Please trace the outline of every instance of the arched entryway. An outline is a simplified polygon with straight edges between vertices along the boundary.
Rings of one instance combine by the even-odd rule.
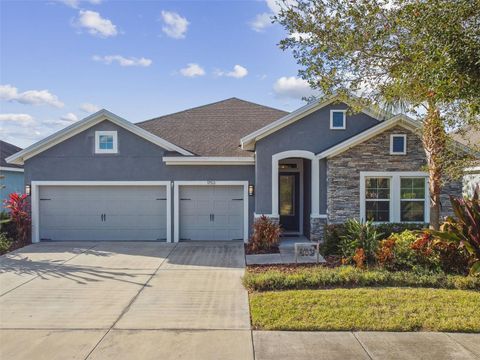
[[[319,161],[312,152],[301,150],[291,150],[272,155],[272,216],[278,218],[280,223],[286,233],[295,234],[301,234],[310,237],[311,217],[317,218],[319,215]]]

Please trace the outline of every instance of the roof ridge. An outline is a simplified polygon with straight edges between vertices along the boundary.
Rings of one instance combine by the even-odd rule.
[[[283,112],[287,114],[288,112],[283,110],[260,104],[256,103],[246,100],[235,97],[231,97],[226,99],[225,99],[206,104],[198,106],[167,114],[155,117],[150,119],[135,123],[137,125],[144,124],[151,121],[159,120],[163,118],[187,112],[188,111],[196,110],[221,103],[231,100],[236,100],[248,103],[278,111]]]

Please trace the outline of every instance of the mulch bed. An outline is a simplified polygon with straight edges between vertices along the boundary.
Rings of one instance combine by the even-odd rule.
[[[293,273],[299,269],[306,268],[327,267],[331,268],[341,266],[341,257],[339,256],[325,256],[326,263],[320,264],[313,263],[309,263],[295,264],[296,263],[289,264],[267,265],[248,265],[248,271],[256,273],[260,273],[265,272],[272,270],[280,271],[286,273]]]
[[[244,245],[245,249],[245,254],[247,255],[266,254],[275,254],[280,252],[278,246],[275,246],[267,250],[257,250],[253,251],[250,246],[250,244],[246,244]]]

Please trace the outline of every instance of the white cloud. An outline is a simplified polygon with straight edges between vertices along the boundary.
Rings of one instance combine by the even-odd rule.
[[[194,77],[201,76],[205,75],[205,70],[199,65],[195,63],[190,63],[184,68],[180,69],[180,73],[184,76],[189,77]]]
[[[96,112],[100,110],[100,107],[94,104],[90,103],[84,103],[80,105],[79,109],[83,111],[88,113],[92,113]]]
[[[67,122],[73,123],[74,122],[78,121],[78,117],[73,113],[70,112],[60,117],[60,120]]]
[[[291,77],[282,77],[277,80],[273,85],[273,89],[276,95],[280,98],[290,98],[299,99],[313,95],[314,91],[310,87],[307,81],[293,76]]]
[[[141,58],[131,57],[127,58],[120,55],[113,55],[101,56],[95,55],[91,58],[95,61],[102,62],[106,64],[111,64],[116,61],[120,66],[125,67],[137,66],[142,67],[146,67],[150,66],[153,62],[153,60],[142,57]]]
[[[59,108],[63,107],[64,105],[58,98],[56,95],[54,95],[47,90],[30,90],[20,93],[19,93],[17,88],[8,84],[6,85],[0,85],[0,99],[11,101],[15,101],[24,104],[38,105],[42,105],[47,104]]]
[[[257,14],[254,20],[252,20],[249,24],[251,28],[255,31],[260,32],[264,31],[264,29],[273,25],[272,20],[272,14],[270,13],[260,13],[262,14]]]
[[[47,120],[42,122],[42,125],[44,125],[50,128],[55,127],[57,127],[62,128],[72,124],[73,123],[78,121],[78,117],[73,113],[70,112],[55,120]]]
[[[292,38],[297,41],[308,40],[313,36],[309,33],[303,33],[295,32],[291,34],[290,33],[289,37]]]
[[[297,4],[297,1],[293,0],[286,0],[284,4],[282,1],[283,0],[266,0],[266,3],[269,8],[274,14],[278,14],[282,8],[285,8],[285,6],[289,7]]]
[[[118,33],[116,26],[108,19],[104,18],[97,12],[89,10],[80,10],[76,25],[80,27],[84,28],[92,35],[106,38],[107,37],[116,36]]]
[[[260,32],[264,31],[264,29],[273,25],[272,21],[272,17],[278,14],[280,10],[297,4],[297,0],[284,0],[286,1],[278,0],[266,0],[266,4],[270,11],[258,14],[256,16],[253,20],[249,22],[250,27],[255,31]]]
[[[181,39],[185,38],[189,23],[188,20],[177,13],[168,11],[162,11],[161,14],[162,19],[165,25],[162,27],[162,31],[170,37],[176,39]]]
[[[234,66],[233,71],[226,72],[219,70],[218,69],[215,73],[216,76],[224,76],[236,78],[238,79],[247,76],[248,72],[246,68],[238,64]]]
[[[79,8],[79,6],[81,2],[81,0],[54,0],[60,2],[70,7],[75,9]],[[101,0],[84,0],[84,2],[87,2],[91,4],[96,5],[100,4],[103,1]]]
[[[34,120],[32,116],[28,114],[22,113],[9,113],[5,114],[0,114],[0,124],[2,128],[7,124],[15,125],[25,127],[33,124]]]

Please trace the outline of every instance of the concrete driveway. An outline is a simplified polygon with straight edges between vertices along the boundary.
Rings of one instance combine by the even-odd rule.
[[[85,243],[59,242],[34,244],[0,258],[0,359],[7,359],[212,359],[254,359],[247,295],[241,283],[245,262],[242,242],[211,242],[171,244],[147,242],[117,242]]]

